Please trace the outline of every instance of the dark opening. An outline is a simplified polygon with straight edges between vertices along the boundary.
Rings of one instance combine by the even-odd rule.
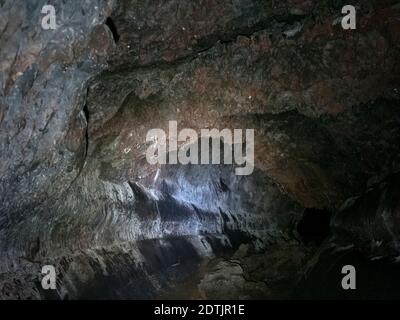
[[[117,29],[113,21],[109,16],[106,20],[105,24],[107,25],[112,33],[115,43],[117,43],[120,37],[117,31]]]
[[[330,227],[331,213],[326,210],[322,210],[311,208],[309,208],[304,210],[303,216],[297,226],[297,230],[300,236],[302,241],[307,244],[312,242],[319,245],[331,234]]]

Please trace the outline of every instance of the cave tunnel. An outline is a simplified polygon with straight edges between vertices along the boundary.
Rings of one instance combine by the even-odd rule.
[[[398,1],[353,1],[357,12],[357,29],[343,28],[342,1],[271,1],[267,0],[207,1],[152,1],[122,0],[54,1],[54,25],[42,10],[45,0],[2,0],[0,10],[0,299],[234,299],[367,299],[400,297],[399,239],[400,97],[399,28],[400,6]],[[357,291],[343,289],[343,266],[352,265],[357,272]],[[42,284],[42,267],[52,266],[57,279],[51,291]]]

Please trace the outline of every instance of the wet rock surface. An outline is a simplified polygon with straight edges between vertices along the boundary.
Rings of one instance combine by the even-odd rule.
[[[356,1],[358,30],[344,31],[337,21],[341,16],[342,1],[261,1],[254,0],[222,1],[115,1],[98,0],[69,3],[54,1],[57,14],[57,30],[42,30],[40,10],[47,1],[7,1],[0,1],[0,299],[155,298],[250,298],[335,297],[337,290],[337,251],[351,246],[350,260],[374,275],[361,297],[375,296],[371,289],[376,282],[389,280],[378,275],[395,271],[395,260],[399,253],[398,210],[398,182],[400,137],[399,78],[400,5],[398,1]],[[153,128],[168,130],[168,121],[177,121],[179,128],[192,128],[198,132],[203,128],[253,128],[255,132],[255,169],[251,176],[236,176],[233,165],[150,165],[146,160],[146,133]],[[58,271],[57,291],[44,291],[40,284],[40,269],[45,264],[53,264]],[[318,289],[322,272],[328,266],[333,270],[325,294]],[[325,220],[312,217],[318,213],[327,215]],[[378,257],[385,263],[370,262]],[[326,231],[314,233],[315,227]]]

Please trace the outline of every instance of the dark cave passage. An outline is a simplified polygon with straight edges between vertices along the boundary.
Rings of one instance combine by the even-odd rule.
[[[306,245],[312,242],[319,245],[327,238],[331,235],[330,223],[332,215],[328,210],[321,210],[312,208],[308,208],[304,210],[303,216],[297,225],[297,230],[302,240]]]

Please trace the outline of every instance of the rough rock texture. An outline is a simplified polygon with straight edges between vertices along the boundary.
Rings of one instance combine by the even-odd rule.
[[[57,12],[57,30],[42,30],[40,23],[44,0],[6,1],[0,1],[0,298],[155,298],[177,290],[201,298],[259,298],[290,297],[296,285],[301,296],[302,278],[315,274],[307,270],[320,268],[319,256],[329,255],[330,246],[348,247],[367,256],[397,256],[399,252],[398,211],[398,183],[400,136],[400,22],[400,3],[396,1],[357,1],[357,30],[345,31],[340,26],[341,9],[345,1],[297,1],[235,0],[179,1],[93,0],[82,2],[53,1]],[[232,165],[150,165],[145,160],[147,130],[154,128],[167,129],[169,120],[177,120],[179,128],[255,128],[255,172],[249,176],[236,176]],[[333,239],[318,249],[319,243],[306,244],[297,227],[306,208],[333,212]],[[58,287],[56,291],[41,290],[39,273],[43,264],[54,264],[58,272]],[[238,258],[232,253],[239,254],[245,243],[253,249]],[[191,284],[187,279],[200,270],[203,276]],[[220,273],[230,276],[217,285]],[[305,295],[316,295],[311,288]]]

